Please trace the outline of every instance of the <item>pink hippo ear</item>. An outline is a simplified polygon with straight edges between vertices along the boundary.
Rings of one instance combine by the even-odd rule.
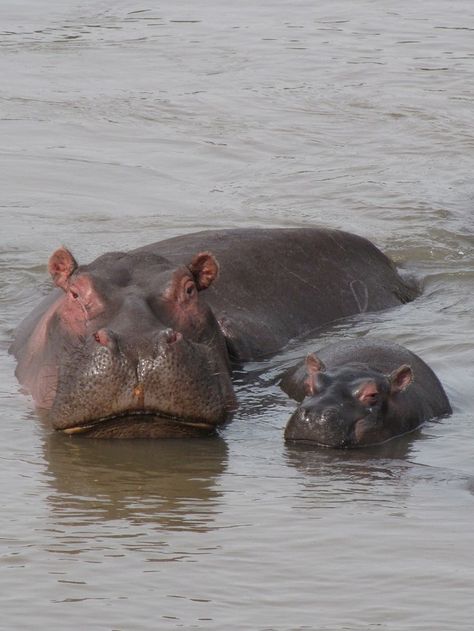
[[[195,256],[188,267],[193,275],[197,288],[200,291],[207,288],[217,279],[219,272],[219,265],[215,257],[209,252],[201,252]]]
[[[391,384],[391,393],[401,392],[407,388],[412,382],[414,378],[412,368],[408,365],[404,364],[395,370],[389,375],[389,379]]]
[[[324,363],[314,354],[312,353],[306,357],[305,363],[306,371],[307,376],[304,382],[304,388],[306,396],[311,396],[315,394],[317,390],[316,381],[317,374],[326,370]]]
[[[72,274],[76,269],[78,265],[76,261],[70,252],[66,248],[62,247],[53,253],[48,262],[48,270],[52,278],[55,285],[66,291],[67,290],[68,280]]]

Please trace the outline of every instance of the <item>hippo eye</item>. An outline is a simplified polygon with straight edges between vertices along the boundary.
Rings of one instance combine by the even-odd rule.
[[[194,293],[195,289],[195,287],[193,283],[191,283],[187,285],[185,289],[185,293],[189,296],[190,296]]]
[[[362,402],[368,407],[372,407],[376,405],[378,401],[378,397],[377,394],[372,394],[363,398]]]
[[[70,290],[70,293],[73,299],[78,299],[79,295],[78,293],[73,290]]]

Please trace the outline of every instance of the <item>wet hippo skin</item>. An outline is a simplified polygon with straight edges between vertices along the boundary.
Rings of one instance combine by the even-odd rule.
[[[334,230],[307,228],[303,229],[243,229],[201,232],[169,239],[128,252],[110,252],[85,265],[79,265],[69,251],[61,247],[51,257],[47,266],[56,287],[20,325],[10,350],[18,359],[17,379],[33,396],[36,406],[56,430],[99,437],[158,437],[192,435],[211,432],[228,418],[236,405],[231,379],[231,362],[258,359],[278,351],[290,340],[334,320],[362,312],[392,307],[413,299],[418,292],[400,277],[391,261],[370,242],[358,236]]]
[[[293,442],[305,442],[327,447],[361,447],[383,443],[395,437],[414,430],[427,420],[452,413],[449,401],[440,382],[429,366],[419,357],[404,347],[387,341],[364,338],[332,344],[313,354],[286,372],[280,385],[287,394],[301,403],[288,422],[285,431],[285,440]]]

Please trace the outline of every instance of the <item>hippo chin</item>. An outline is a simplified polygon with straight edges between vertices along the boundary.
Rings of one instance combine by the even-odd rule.
[[[290,419],[285,430],[286,441],[313,443],[320,446],[338,448],[362,447],[379,444],[414,430],[427,420],[452,413],[451,407],[441,384],[435,374],[419,357],[402,346],[380,340],[362,339],[340,342],[324,348],[317,355],[311,354],[302,362],[285,374],[280,385],[291,397],[302,402]]]
[[[393,307],[414,298],[417,292],[399,277],[391,261],[366,239],[339,231],[313,228],[305,229],[208,231],[170,239],[129,252],[111,252],[86,265],[78,265],[71,252],[62,247],[50,257],[48,268],[56,288],[20,325],[10,351],[18,358],[17,377],[32,395],[37,407],[58,431],[93,436],[157,437],[191,435],[209,432],[229,418],[236,405],[231,379],[231,362],[257,359],[280,350],[289,340],[336,319],[369,310]]]

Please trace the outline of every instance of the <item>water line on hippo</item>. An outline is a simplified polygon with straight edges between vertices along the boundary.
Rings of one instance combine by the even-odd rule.
[[[168,419],[162,437],[175,435],[170,419],[184,427],[196,422],[210,432],[229,420],[236,403],[232,380],[232,365],[272,355],[292,340],[320,327],[359,312],[363,306],[354,294],[354,283],[364,276],[368,309],[376,311],[396,306],[417,296],[417,289],[400,277],[391,261],[365,238],[336,230],[312,228],[304,229],[244,229],[209,231],[176,237],[126,253],[110,253],[82,266],[64,247],[53,253],[48,265],[53,280],[63,293],[53,293],[21,324],[11,349],[18,359],[17,376],[33,392],[41,390],[42,357],[51,356],[57,371],[55,395],[48,411],[53,428],[61,430],[109,424],[107,436],[126,437],[161,434],[143,421],[158,417]],[[52,396],[54,389],[54,371],[48,387]],[[34,350],[33,362],[28,361],[31,346]],[[122,419],[122,429],[115,423],[110,419]]]

